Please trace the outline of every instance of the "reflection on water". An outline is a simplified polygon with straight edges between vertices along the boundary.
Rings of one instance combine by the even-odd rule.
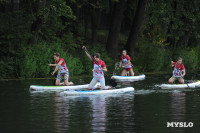
[[[123,132],[140,133],[147,132],[158,133],[178,132],[182,133],[187,132],[189,133],[194,132],[198,132],[200,129],[200,88],[179,90],[162,90],[159,88],[155,87],[155,84],[165,83],[165,80],[157,77],[164,77],[167,75],[147,75],[146,80],[120,85],[123,86],[132,86],[136,89],[133,93],[116,95],[86,96],[71,96],[63,97],[59,95],[59,92],[30,92],[28,87],[32,84],[45,85],[51,84],[52,80],[28,80],[4,82],[1,81],[0,88],[0,133],[11,133],[15,132],[26,133],[68,133],[72,133],[111,132],[117,132],[121,133]],[[172,121],[187,122],[194,122],[194,128],[167,128],[167,123]],[[71,80],[77,84],[86,84],[90,79],[82,77],[82,78],[73,79]]]
[[[92,122],[91,120],[92,126],[92,131],[97,132],[105,132],[106,122],[106,103],[105,99],[106,101],[105,97],[95,97],[91,98],[91,104],[93,112],[92,113]]]
[[[107,96],[75,96],[63,97],[59,97],[59,93],[55,98],[55,124],[56,132],[61,132],[65,130],[69,132],[109,132],[115,130],[119,132],[127,131],[129,132],[133,132],[133,128],[134,127],[130,128],[133,124],[134,126],[133,107],[133,102],[134,97],[131,95],[117,95],[111,96],[113,95]],[[81,128],[76,128],[79,127]]]
[[[178,91],[174,91],[170,94],[168,95],[171,97],[170,104],[170,110],[171,112],[169,114],[170,121],[168,122],[187,122],[186,117],[185,119],[186,114],[186,110],[185,99],[186,101],[185,96],[187,95],[183,92]],[[185,131],[185,128],[180,129],[182,128],[178,129],[176,129],[176,131],[177,133],[179,132],[181,133]],[[171,130],[173,129],[168,128]]]
[[[169,94],[171,98],[170,105],[171,105],[170,107],[171,111],[174,111],[170,113],[172,114],[168,114],[171,115],[171,120],[174,121],[185,121],[185,112],[186,114],[185,105],[185,95],[187,95],[183,92],[171,92],[173,93]]]

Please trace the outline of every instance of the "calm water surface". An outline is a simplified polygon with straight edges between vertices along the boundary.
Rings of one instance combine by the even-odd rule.
[[[200,88],[179,90],[161,90],[158,85],[166,82],[170,75],[147,75],[147,80],[130,83],[124,83],[118,86],[119,88],[123,86],[132,86],[135,88],[135,92],[127,94],[99,96],[76,96],[63,97],[59,95],[59,92],[43,92],[29,91],[29,86],[34,84],[41,85],[52,85],[52,80],[27,80],[5,81],[0,81],[0,133],[77,133],[106,132],[110,133],[114,132],[119,133],[125,132],[136,133],[165,133],[172,132],[181,133],[190,132],[198,133],[200,130]],[[191,128],[167,128],[167,122],[172,122],[193,122],[194,126]],[[89,82],[92,78],[84,77],[70,78],[76,84],[84,84]],[[188,76],[187,79],[200,79],[200,74],[192,77]]]

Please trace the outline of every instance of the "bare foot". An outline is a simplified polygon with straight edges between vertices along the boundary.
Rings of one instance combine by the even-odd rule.
[[[113,88],[111,86],[107,86],[109,90]]]
[[[105,89],[101,88],[101,90],[109,90],[113,88],[110,86],[106,86],[106,88]]]
[[[74,85],[74,83],[73,82],[69,82],[69,85]]]
[[[64,85],[64,82],[63,82],[59,84],[60,86]]]

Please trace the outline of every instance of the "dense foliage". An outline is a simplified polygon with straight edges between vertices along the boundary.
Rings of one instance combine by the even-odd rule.
[[[101,58],[106,62],[109,72],[112,73],[116,63],[119,59],[122,49],[127,49],[132,58],[132,62],[134,66],[134,71],[139,72],[147,72],[170,71],[169,64],[169,56],[175,60],[179,56],[183,58],[183,62],[187,69],[195,70],[200,68],[200,27],[199,23],[200,19],[200,1],[196,0],[192,2],[188,0],[167,0],[138,0],[134,1],[130,0],[88,0],[84,1],[72,0],[53,0],[49,1],[43,0],[39,1],[35,0],[30,1],[20,0],[15,0],[11,1],[4,0],[0,2],[0,54],[1,58],[0,63],[0,78],[17,78],[40,77],[48,77],[53,68],[48,67],[48,60],[53,63],[52,53],[59,52],[66,62],[71,75],[88,74],[92,72],[92,64],[86,56],[80,46],[86,45],[92,55],[96,52],[101,53]]]

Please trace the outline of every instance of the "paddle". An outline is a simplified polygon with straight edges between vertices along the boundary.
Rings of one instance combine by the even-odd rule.
[[[189,88],[190,88],[186,80],[183,78],[184,81],[188,87]],[[171,57],[169,56],[170,61],[173,61]],[[178,70],[176,66],[174,64],[174,67]],[[178,72],[182,75],[179,70]]]
[[[107,77],[109,81],[112,86],[113,87],[117,86],[117,83],[112,79],[108,76],[106,72],[104,72]],[[84,48],[85,52],[87,52],[92,59],[99,67],[100,68],[102,67],[100,66],[99,66],[98,62],[91,56],[86,48]],[[102,71],[103,71],[103,70],[102,69]]]
[[[55,76],[51,74],[51,70],[50,73],[50,75],[54,78],[53,83],[54,86],[56,82],[55,77]],[[47,60],[48,64],[50,64],[50,60],[48,58]]]

